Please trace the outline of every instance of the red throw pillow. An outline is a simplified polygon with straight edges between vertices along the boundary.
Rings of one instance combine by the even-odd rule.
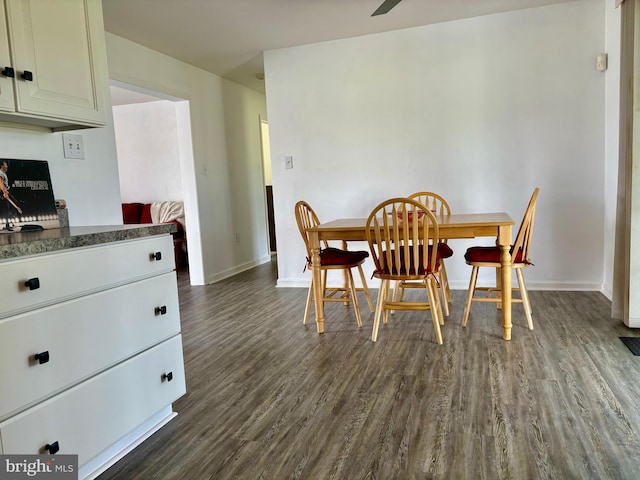
[[[152,223],[151,215],[150,210],[151,205],[152,204],[148,203],[143,205],[140,219],[140,223],[143,224],[148,224]]]
[[[122,203],[123,224],[136,224],[140,223],[140,221],[143,205],[142,203]]]

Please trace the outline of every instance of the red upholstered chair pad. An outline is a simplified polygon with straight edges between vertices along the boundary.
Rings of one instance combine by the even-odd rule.
[[[483,247],[480,246],[476,247],[472,247],[467,250],[464,256],[466,261],[470,262],[487,263],[500,263],[501,249],[497,246],[489,246]],[[530,263],[522,260],[522,249],[519,249],[513,262],[516,263]],[[511,252],[512,256],[513,252]]]
[[[435,268],[432,266],[430,261],[432,246],[430,245],[428,250],[429,260],[426,270],[423,267],[423,252],[420,248],[418,264],[419,266],[417,273],[413,267],[413,261],[414,255],[412,250],[409,251],[410,255],[410,269],[408,272],[404,266],[404,250],[400,250],[400,268],[391,268],[388,264],[383,270],[376,270],[373,274],[384,275],[412,275],[425,276],[430,273],[437,271],[439,267],[441,258],[439,251],[436,257],[436,264]],[[391,256],[392,260],[395,261],[395,251],[392,251]],[[380,256],[386,258],[387,254],[385,250]]]
[[[320,260],[321,266],[346,265],[351,265],[359,263],[369,256],[368,251],[349,251],[331,247],[323,249],[320,253]]]
[[[454,251],[450,248],[448,244],[439,241],[438,246],[438,254],[440,258],[449,258],[453,255]]]

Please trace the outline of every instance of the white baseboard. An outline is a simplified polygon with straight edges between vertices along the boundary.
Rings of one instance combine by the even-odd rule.
[[[148,438],[174,418],[178,414],[172,411],[172,406],[169,405],[113,445],[109,448],[80,467],[78,473],[78,478],[85,480],[92,480],[99,476]]]
[[[238,265],[223,271],[214,274],[209,276],[205,279],[205,284],[212,284],[223,280],[231,277],[239,273],[246,271],[263,264],[271,262],[271,255],[269,255]]]

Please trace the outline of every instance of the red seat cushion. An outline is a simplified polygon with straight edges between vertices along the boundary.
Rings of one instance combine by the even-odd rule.
[[[383,270],[376,270],[373,274],[384,275],[413,275],[426,276],[430,273],[434,272],[438,270],[441,257],[440,258],[439,252],[436,256],[436,265],[434,269],[430,261],[432,247],[430,244],[429,249],[429,261],[425,270],[423,267],[423,258],[422,249],[419,250],[419,262],[418,260],[419,267],[417,273],[413,267],[413,259],[414,255],[412,250],[409,251],[410,255],[410,268],[408,272],[404,266],[404,250],[400,250],[400,269],[392,268],[393,266],[386,265]],[[392,261],[395,261],[395,251],[391,250]],[[386,260],[386,251],[381,254]]]
[[[450,248],[448,244],[439,241],[438,246],[438,254],[440,258],[449,258],[453,255],[454,251]]]
[[[369,256],[368,251],[349,251],[331,247],[323,249],[320,253],[321,266],[344,265],[355,264],[359,263]]]
[[[123,224],[136,224],[140,223],[143,205],[142,203],[122,203]]]
[[[464,256],[468,262],[497,263],[500,264],[501,249],[497,246],[479,246],[477,247],[472,247],[467,250]],[[520,248],[514,260],[514,263],[530,263],[522,260],[522,249]]]

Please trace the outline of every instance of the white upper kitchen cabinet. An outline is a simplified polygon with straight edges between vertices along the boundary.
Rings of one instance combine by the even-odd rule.
[[[0,113],[0,121],[22,123],[60,129],[80,128],[105,125],[104,91],[107,73],[101,0],[4,0],[0,5]]]

